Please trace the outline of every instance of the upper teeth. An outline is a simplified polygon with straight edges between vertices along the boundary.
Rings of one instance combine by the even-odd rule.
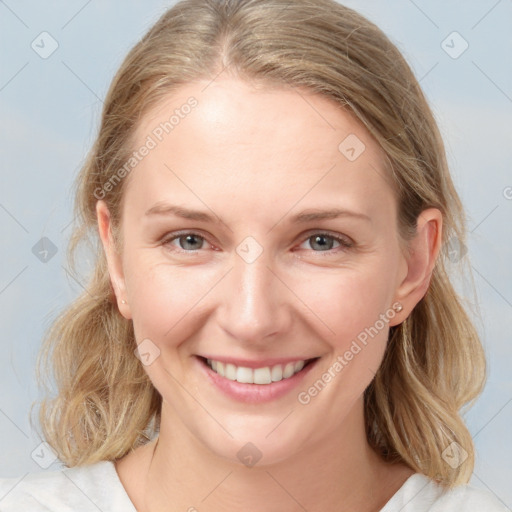
[[[279,364],[271,367],[268,366],[254,369],[235,365],[233,364],[207,359],[207,363],[210,368],[221,376],[233,381],[237,381],[241,383],[260,384],[268,384],[282,380],[290,377],[301,370],[305,364],[304,360],[288,363],[284,365]]]

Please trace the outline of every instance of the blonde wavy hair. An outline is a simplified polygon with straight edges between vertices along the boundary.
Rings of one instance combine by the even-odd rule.
[[[458,270],[465,279],[472,275],[465,257],[456,265],[449,261],[446,246],[452,239],[465,246],[466,215],[450,176],[443,143],[433,115],[417,81],[401,53],[379,28],[351,9],[329,0],[184,0],[169,9],[127,55],[107,92],[98,136],[76,180],[75,228],[67,251],[71,270],[76,271],[76,252],[83,241],[93,250],[95,267],[84,292],[62,312],[47,331],[37,360],[37,379],[48,392],[38,412],[43,435],[63,463],[68,467],[118,459],[159,432],[161,397],[133,352],[136,345],[132,323],[123,318],[117,307],[97,229],[95,190],[102,190],[115,227],[119,225],[125,179],[116,187],[104,187],[131,156],[134,130],[146,112],[183,84],[200,79],[212,80],[225,69],[241,79],[271,87],[303,87],[332,100],[356,116],[379,143],[388,158],[386,163],[398,202],[398,230],[405,245],[415,233],[417,216],[426,208],[439,208],[443,217],[443,248],[436,262],[427,293],[404,322],[391,328],[383,363],[365,393],[365,416],[368,442],[385,460],[404,463],[448,488],[468,481],[474,466],[474,444],[461,416],[461,409],[471,404],[482,390],[485,378],[485,357],[476,328],[447,273]],[[455,441],[469,454],[467,460],[455,469],[445,462],[441,453]],[[50,398],[52,375],[58,393]]]

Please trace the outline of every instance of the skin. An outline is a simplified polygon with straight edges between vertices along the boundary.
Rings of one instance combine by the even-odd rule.
[[[418,220],[417,234],[410,243],[411,253],[405,252],[398,237],[396,200],[385,175],[381,150],[360,122],[324,97],[296,89],[257,89],[237,78],[220,76],[213,82],[188,83],[143,118],[137,130],[135,147],[140,147],[154,128],[193,95],[199,103],[129,174],[122,211],[123,248],[118,254],[113,244],[108,208],[102,200],[97,203],[98,225],[121,315],[133,321],[137,342],[148,339],[161,353],[144,369],[163,398],[160,438],[116,461],[117,474],[139,511],[228,510],[265,511],[373,511],[381,508],[414,471],[404,465],[385,464],[366,443],[362,395],[382,361],[390,326],[401,323],[426,293],[441,241],[442,216],[438,209],[424,210]],[[261,404],[242,403],[220,394],[197,369],[196,354],[210,354],[257,360],[267,357],[321,358],[295,390],[273,401]],[[371,326],[398,301],[403,307],[306,406],[298,401],[297,394],[313,385],[364,329]],[[146,210],[163,201],[216,215],[212,223],[166,215],[145,216]],[[304,210],[341,207],[368,215],[369,221],[348,216],[293,224],[291,217]],[[355,161],[349,161],[337,148],[348,134],[355,134],[367,147]],[[250,235],[264,250],[254,262],[248,264],[235,250]],[[250,441],[263,455],[251,469],[237,459],[237,452]],[[200,238],[171,240],[179,231],[194,231]],[[327,235],[347,237],[355,245],[346,249]],[[327,232],[323,248],[311,236]]]

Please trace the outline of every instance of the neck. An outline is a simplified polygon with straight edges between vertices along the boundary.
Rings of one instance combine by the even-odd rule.
[[[203,445],[186,429],[170,406],[163,401],[160,432],[147,473],[145,493],[145,512],[164,512],[206,510],[213,512],[242,509],[248,512],[292,510],[313,512],[330,510],[368,512],[380,510],[413,471],[403,466],[391,466],[380,459],[367,443],[364,425],[363,403],[359,401],[347,416],[340,431],[334,432],[320,443],[305,447],[285,460],[269,465],[256,465],[249,468],[213,453]]]

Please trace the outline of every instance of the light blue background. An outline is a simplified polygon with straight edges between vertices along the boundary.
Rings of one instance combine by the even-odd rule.
[[[0,232],[3,242],[0,254],[1,367],[0,378],[0,476],[16,476],[43,470],[30,456],[41,442],[31,430],[28,417],[29,406],[39,397],[34,377],[34,365],[42,334],[58,311],[81,291],[81,285],[66,273],[65,251],[71,218],[71,184],[94,138],[104,95],[111,79],[129,49],[172,2],[156,1],[30,1],[0,0],[0,145],[1,149]],[[478,451],[473,485],[491,490],[510,508],[512,504],[512,428],[512,337],[512,251],[511,236],[512,198],[512,159],[512,2],[508,0],[456,1],[396,0],[388,1],[352,0],[344,3],[370,18],[388,34],[408,59],[428,96],[445,139],[453,177],[469,215],[469,248],[483,321],[478,323],[489,360],[489,378],[486,391],[466,417]],[[30,47],[33,40],[45,30],[57,40],[60,47],[47,59],[43,59]],[[458,31],[470,46],[457,60],[450,57],[440,44],[453,31]],[[45,264],[37,259],[30,249],[45,235],[57,246],[58,253]],[[59,469],[58,460],[49,469]]]

